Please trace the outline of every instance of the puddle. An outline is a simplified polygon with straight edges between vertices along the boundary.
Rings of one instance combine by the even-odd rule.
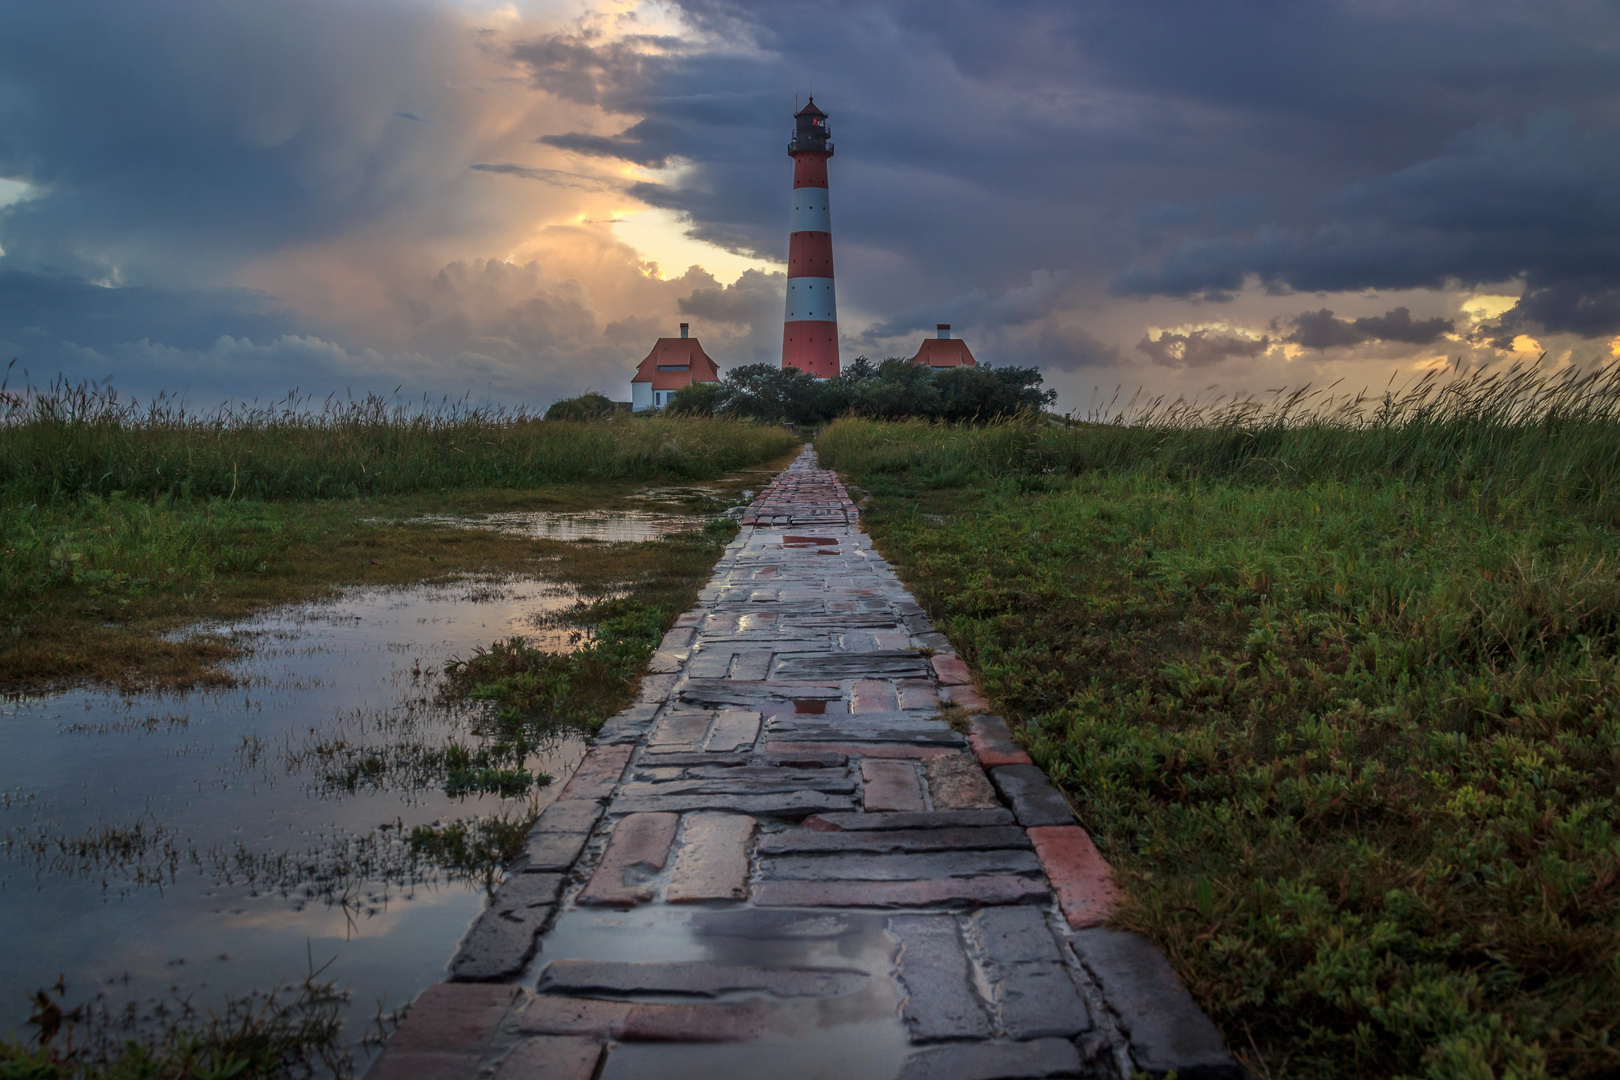
[[[898,1074],[909,1047],[900,1014],[900,991],[893,976],[895,945],[885,932],[886,916],[874,913],[740,907],[683,909],[658,905],[626,912],[565,909],[543,940],[542,952],[528,986],[534,988],[546,963],[570,960],[626,961],[635,963],[708,962],[729,965],[864,972],[861,990],[833,997],[772,998],[767,994],[727,994],[726,1001],[759,1001],[770,1007],[767,1033],[755,1042],[725,1044],[620,1044],[611,1049],[600,1080],[643,1078],[706,1080],[713,1077],[769,1076],[775,1080],[888,1080]],[[629,1000],[677,1000],[668,996],[630,994]]]
[[[593,511],[574,513],[535,511],[506,512],[467,518],[447,515],[428,515],[411,519],[411,523],[425,523],[457,528],[484,529],[557,541],[593,540],[613,542],[638,542],[656,539],[662,536],[702,528],[708,518],[700,516],[663,514],[650,511]]]
[[[65,977],[69,1004],[105,992],[115,1004],[186,994],[202,1005],[299,980],[311,962],[352,993],[344,1037],[357,1042],[379,1006],[391,1011],[440,979],[456,942],[484,905],[483,886],[413,853],[406,839],[413,827],[521,811],[550,800],[559,784],[512,800],[491,794],[452,798],[443,789],[442,753],[451,741],[474,745],[474,711],[438,703],[435,688],[445,660],[501,638],[522,635],[552,648],[566,647],[568,632],[536,629],[536,616],[571,605],[575,597],[543,581],[487,581],[354,591],[334,602],[292,609],[222,628],[256,638],[252,656],[239,667],[247,687],[218,694],[131,697],[83,691],[0,705],[0,1033],[23,1030],[29,993]],[[583,753],[578,738],[558,738],[522,763],[531,771],[566,777]]]

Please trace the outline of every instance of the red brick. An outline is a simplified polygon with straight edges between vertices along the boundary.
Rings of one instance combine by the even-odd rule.
[[[604,1052],[603,1046],[596,1039],[578,1036],[539,1036],[519,1042],[503,1059],[495,1075],[495,1080],[593,1080]]]
[[[683,845],[677,854],[666,894],[667,903],[679,903],[747,899],[749,871],[748,849],[756,824],[755,819],[745,815],[722,813],[694,813],[686,815],[682,835]]]
[[[989,702],[979,690],[971,686],[959,686],[942,687],[942,696],[952,704],[959,705],[970,710],[986,710],[990,708]]]
[[[931,657],[931,662],[941,684],[948,686],[970,685],[973,681],[970,671],[964,661],[956,654],[937,654]]]
[[[914,764],[906,760],[883,760],[871,759],[862,761],[861,766],[863,785],[863,806],[869,812],[896,811],[920,811],[925,809],[924,792]]]
[[[1097,925],[1108,919],[1119,899],[1119,892],[1109,867],[1084,829],[1076,825],[1061,826],[1040,826],[1029,828],[1027,833],[1058,896],[1059,904],[1070,926],[1076,929]]]
[[[445,1054],[462,1053],[476,1054],[507,1012],[517,991],[516,987],[487,984],[439,983],[429,987],[414,1001],[403,1024],[388,1040],[388,1048],[397,1052]]]
[[[1012,736],[1004,721],[998,717],[988,716],[975,716],[971,721],[969,741],[976,757],[982,766],[987,769],[1004,765],[1033,764],[1032,758],[1012,741]]]
[[[597,870],[579,897],[579,903],[619,907],[629,907],[650,901],[654,895],[652,887],[644,879],[663,870],[678,822],[678,814],[663,812],[630,814],[618,821]]]
[[[517,1016],[515,1025],[518,1033],[525,1035],[589,1035],[615,1039],[623,1029],[631,1007],[627,1002],[580,998],[548,994],[534,996]]]
[[[631,1006],[629,1017],[619,1038],[626,1042],[653,1041],[715,1043],[748,1041],[759,1036],[764,1028],[766,1009],[758,1004],[738,1004],[639,1003]]]
[[[986,876],[978,877],[900,881],[782,881],[758,883],[754,889],[754,901],[757,906],[852,907],[888,908],[937,906],[962,907],[1043,902],[1051,893],[1046,882],[1035,878]]]
[[[624,770],[634,749],[633,745],[615,745],[594,748],[586,755],[567,784],[558,795],[558,801],[573,799],[586,799],[601,800],[610,796]]]
[[[856,743],[844,744],[812,742],[769,741],[765,746],[772,754],[802,754],[822,752],[869,758],[896,759],[924,759],[949,755],[959,752],[956,748],[946,746],[894,743]]]
[[[853,684],[850,709],[852,713],[889,712],[896,710],[896,698],[894,689],[889,682],[878,680],[859,680]]]

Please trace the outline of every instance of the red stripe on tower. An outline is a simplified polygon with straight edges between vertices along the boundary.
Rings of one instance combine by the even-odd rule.
[[[840,372],[828,189],[827,162],[834,152],[826,115],[811,100],[795,116],[796,126],[788,151],[794,162],[793,204],[782,359],[782,368],[796,368],[819,378],[834,378]]]

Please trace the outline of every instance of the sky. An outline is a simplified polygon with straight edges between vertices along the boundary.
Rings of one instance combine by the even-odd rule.
[[[986,363],[1040,366],[1062,409],[1086,413],[1123,392],[1209,397],[1307,385],[1381,389],[1433,370],[1530,361],[1590,367],[1620,352],[1620,13],[1613,0],[996,0],[582,2],[578,0],[27,0],[0,6],[0,365],[17,358],[11,381],[94,380],[141,398],[164,392],[195,404],[378,392],[532,406],[595,388],[624,401],[635,364],[684,320],[722,367],[779,360],[792,170],[785,148],[795,104],[813,92],[834,133],[831,190],[842,358],[908,356],[943,321]]]

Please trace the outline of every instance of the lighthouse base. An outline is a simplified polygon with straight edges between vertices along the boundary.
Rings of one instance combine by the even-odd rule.
[[[837,323],[828,321],[796,320],[785,323],[782,359],[782,368],[795,368],[818,378],[834,378],[840,374]]]

